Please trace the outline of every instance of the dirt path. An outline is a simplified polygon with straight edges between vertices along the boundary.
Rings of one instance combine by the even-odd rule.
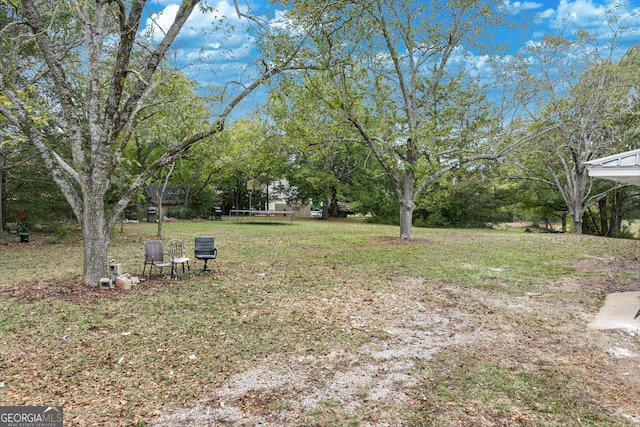
[[[411,403],[411,397],[404,391],[417,385],[419,380],[410,374],[417,361],[427,361],[444,348],[467,344],[481,335],[472,326],[470,318],[455,308],[431,310],[408,295],[394,295],[377,307],[387,306],[389,311],[402,311],[389,320],[387,329],[388,339],[368,343],[353,352],[336,351],[320,356],[303,356],[279,361],[265,360],[263,364],[233,377],[213,390],[197,407],[166,414],[151,425],[156,427],[165,426],[231,425],[238,426],[273,425],[294,425],[308,422],[306,415],[331,404],[336,406],[346,415],[360,415],[380,403],[391,408],[377,415],[381,419],[397,419],[398,415],[394,409]],[[354,318],[353,328],[368,327]],[[379,425],[374,422],[363,425]]]
[[[368,426],[403,425],[405,410],[424,404],[415,392],[417,386],[428,384],[429,379],[424,376],[425,366],[436,365],[441,369],[450,369],[434,361],[435,355],[455,355],[459,350],[474,355],[488,365],[505,365],[520,372],[559,372],[586,401],[596,402],[599,407],[640,425],[640,409],[636,403],[640,392],[640,341],[637,336],[615,332],[589,330],[586,326],[595,314],[557,298],[558,293],[574,293],[588,286],[590,292],[608,292],[617,286],[604,280],[596,283],[567,278],[549,285],[549,292],[522,293],[505,298],[503,293],[460,288],[446,285],[438,287],[427,294],[420,290],[422,283],[420,279],[403,277],[398,279],[392,294],[353,295],[348,314],[352,328],[378,329],[385,338],[375,339],[351,352],[338,350],[322,355],[298,355],[285,359],[266,359],[260,364],[234,376],[224,383],[215,385],[196,406],[167,413],[150,423],[152,427],[171,426],[203,426],[318,425],[347,424],[347,420],[357,420],[357,425]],[[443,425],[536,425],[536,417],[524,415],[522,408],[514,406],[507,421],[477,401],[469,401],[464,407],[436,408]],[[624,268],[637,275],[637,266],[630,264],[611,268]],[[331,304],[327,298],[319,298],[320,303]]]

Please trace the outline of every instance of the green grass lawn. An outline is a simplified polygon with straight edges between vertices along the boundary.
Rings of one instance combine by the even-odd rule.
[[[215,235],[219,258],[212,263],[217,274],[170,280],[157,276],[130,291],[87,290],[85,298],[77,290],[78,276],[83,268],[81,240],[72,236],[54,245],[44,236],[32,233],[29,245],[8,239],[0,247],[0,383],[0,405],[63,405],[66,425],[143,425],[171,409],[194,406],[215,386],[258,365],[277,366],[284,360],[320,360],[338,351],[356,355],[363,346],[390,343],[389,325],[408,314],[392,303],[395,299],[412,301],[425,312],[457,313],[474,339],[454,345],[443,343],[435,358],[413,361],[408,373],[418,380],[405,391],[412,401],[383,408],[368,401],[355,412],[342,409],[334,402],[308,412],[296,425],[360,425],[386,412],[390,423],[410,425],[632,425],[640,385],[637,361],[616,361],[606,355],[606,346],[625,346],[640,354],[639,341],[614,333],[586,330],[587,317],[596,312],[607,292],[638,289],[633,262],[640,254],[640,241],[503,230],[440,230],[415,228],[415,242],[400,242],[397,227],[342,221],[294,220],[292,224],[232,223],[225,221],[165,222],[162,239],[183,238],[192,257],[194,235]],[[126,224],[122,233],[114,232],[109,257],[122,264],[124,272],[140,276],[143,265],[143,239],[155,239],[157,224]],[[261,409],[263,413],[291,404],[283,400]],[[61,289],[56,295],[46,292],[47,286]],[[631,401],[621,393],[636,393]],[[621,378],[627,381],[623,388],[616,382]],[[203,265],[192,258],[193,268]]]

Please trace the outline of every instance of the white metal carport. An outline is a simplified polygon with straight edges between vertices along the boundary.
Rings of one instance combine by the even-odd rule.
[[[590,177],[607,179],[623,183],[640,186],[640,149],[630,151],[621,153],[589,161],[584,163],[587,167],[588,172]]]

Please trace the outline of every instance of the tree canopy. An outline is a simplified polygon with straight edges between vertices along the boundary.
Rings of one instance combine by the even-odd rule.
[[[199,0],[183,0],[159,40],[150,39],[142,30],[143,17],[149,12],[147,0],[56,2],[37,0],[17,0],[2,3],[2,59],[0,63],[0,113],[11,131],[10,138],[30,144],[35,147],[45,166],[60,189],[82,228],[85,246],[83,276],[86,284],[96,285],[107,272],[107,251],[110,231],[126,207],[136,196],[144,184],[161,168],[183,157],[194,144],[220,132],[233,109],[254,90],[270,78],[286,69],[298,55],[305,38],[305,32],[294,33],[281,31],[265,34],[264,27],[257,27],[258,35],[270,39],[261,68],[256,71],[255,78],[230,97],[221,97],[222,106],[217,114],[207,120],[206,126],[191,126],[188,121],[182,121],[161,154],[128,180],[128,185],[115,189],[111,179],[122,166],[124,152],[152,117],[162,115],[162,104],[172,103],[170,94],[176,72],[165,60],[174,41],[195,9],[208,7]],[[320,20],[321,15],[308,15],[307,29]],[[106,195],[110,192],[114,204],[105,206]],[[153,141],[152,129],[145,132]],[[51,144],[54,139],[61,144]]]

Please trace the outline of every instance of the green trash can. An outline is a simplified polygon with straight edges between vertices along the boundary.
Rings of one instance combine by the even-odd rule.
[[[19,234],[21,243],[29,243],[30,232],[20,232]]]

